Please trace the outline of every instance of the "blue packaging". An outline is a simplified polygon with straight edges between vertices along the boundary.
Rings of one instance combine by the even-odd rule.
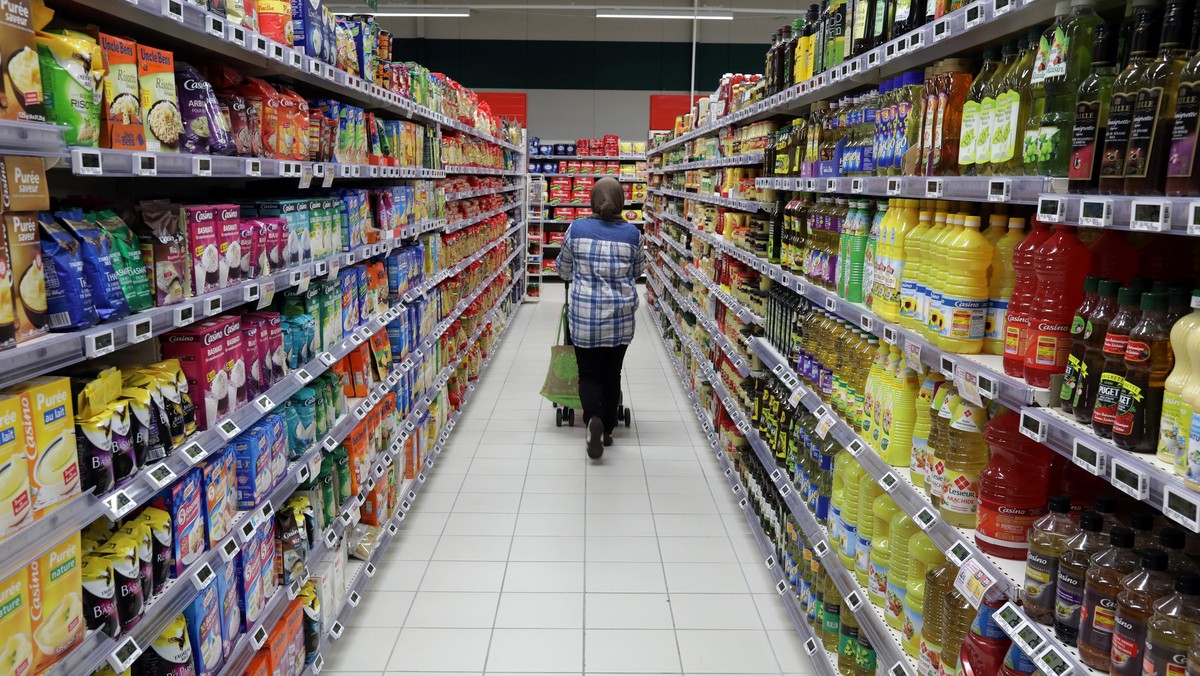
[[[358,293],[357,274],[354,268],[342,268],[338,274],[339,281],[341,285],[342,303],[342,338],[347,337],[355,330],[358,325],[360,314],[358,299]]]
[[[294,47],[299,48],[303,47],[306,55],[313,58],[321,59],[325,51],[325,42],[328,38],[325,34],[324,20],[321,0],[291,0],[292,14],[293,38]]]
[[[273,477],[270,467],[272,450],[271,445],[272,441],[266,427],[260,422],[242,433],[231,442],[235,457],[235,468],[237,491],[237,504],[239,510],[252,510],[266,497],[273,484]]]
[[[249,632],[263,611],[266,601],[264,579],[266,575],[263,565],[261,538],[265,528],[273,519],[268,519],[243,545],[235,559],[235,580],[237,588],[237,601],[242,621],[241,631]]]
[[[216,577],[215,584],[218,589],[221,616],[222,652],[223,658],[228,659],[234,644],[242,632],[241,625],[241,610],[238,600],[238,587],[236,579],[236,566],[234,561],[218,563],[214,570]]]
[[[370,319],[371,305],[368,301],[369,289],[369,285],[367,271],[365,266],[356,266],[351,269],[355,271],[356,285],[356,294],[359,313],[358,322],[359,325],[366,324]]]
[[[193,468],[184,474],[174,483],[165,489],[155,498],[151,505],[167,512],[170,516],[172,527],[172,576],[177,578],[207,550],[207,543],[201,503],[201,474],[199,468]]]
[[[195,676],[208,676],[217,674],[224,660],[223,639],[221,627],[221,597],[219,585],[215,581],[211,581],[183,610],[195,665]]]
[[[85,328],[95,325],[99,319],[85,272],[79,242],[46,212],[41,212],[38,219],[41,230],[41,244],[49,322],[52,331],[64,331]]]
[[[226,446],[211,455],[201,467],[201,473],[203,496],[202,507],[209,548],[215,547],[232,529],[237,510],[235,456],[230,446]]]
[[[272,480],[272,487],[283,478],[287,468],[288,449],[285,422],[285,418],[282,412],[276,411],[264,417],[260,423],[268,432],[271,442],[271,450],[270,465]]]

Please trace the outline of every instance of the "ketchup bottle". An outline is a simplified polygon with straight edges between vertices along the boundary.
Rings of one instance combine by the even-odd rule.
[[[1074,226],[1057,225],[1053,234],[1037,250],[1035,271],[1038,281],[1035,294],[1029,307],[1030,324],[1024,362],[1024,378],[1032,387],[1049,388],[1052,377],[1064,373],[1071,346],[1070,329],[1074,312],[1082,302],[1084,294],[1084,280],[1091,266],[1092,254],[1078,237]]]
[[[1012,262],[1015,278],[1013,291],[1009,301],[1005,330],[1005,338],[1003,364],[1006,375],[1020,378],[1024,376],[1024,356],[1029,336],[1030,323],[1029,308],[1038,283],[1035,271],[1037,250],[1052,234],[1048,226],[1035,218],[1030,232],[1014,249]]]
[[[1028,549],[1029,532],[1035,521],[1045,514],[1049,491],[1051,459],[1054,454],[1046,447],[1027,438],[1019,432],[1020,415],[1012,411],[1005,411],[988,422],[984,428],[984,437],[990,452],[990,460],[980,474],[979,507],[975,540],[980,549],[991,555],[1012,560],[1025,560]]]

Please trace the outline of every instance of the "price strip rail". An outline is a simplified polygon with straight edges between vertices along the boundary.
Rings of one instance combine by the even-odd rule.
[[[652,233],[647,232],[643,234],[643,239],[648,242],[660,247],[665,243]]]
[[[693,257],[692,253],[686,246],[670,235],[664,233],[662,240],[676,250],[684,259],[689,260]]]
[[[522,176],[524,172],[516,170],[456,165],[448,165],[443,168],[447,175],[477,175],[500,176],[512,176],[510,177]]]
[[[219,670],[218,674],[238,675],[247,673],[247,667],[257,651],[251,638],[259,633],[260,628],[268,632],[274,627],[290,604],[291,599],[288,588],[280,587],[275,590],[251,631],[240,634],[229,655]],[[319,559],[318,548],[324,548],[324,543],[320,542],[308,555],[308,560],[314,562]],[[302,587],[305,581],[300,581]]]
[[[511,202],[506,204],[468,218],[447,223],[444,229],[445,234],[449,234],[479,223],[492,217],[522,206],[521,202]]]
[[[595,155],[540,155],[532,152],[529,156],[530,161],[549,160],[581,160],[604,161],[642,161],[646,160],[646,153],[623,153],[617,156]]]
[[[1049,223],[1061,223],[1087,227],[1103,228],[1127,231],[1152,232],[1186,236],[1200,236],[1200,197],[1169,198],[1165,197],[1114,195],[1067,195],[1046,193],[1039,196],[1037,215],[1039,219]]]
[[[398,237],[405,238],[413,238],[428,232],[439,230],[445,227],[446,223],[445,219],[437,218],[431,218],[418,221],[411,225],[401,228],[389,231],[392,238]]]
[[[723,334],[715,320],[709,317],[704,313],[689,299],[679,297],[673,288],[667,287],[670,293],[684,310],[693,314],[698,322],[710,335],[713,341],[725,355],[741,377],[747,377],[751,375],[750,360],[742,352],[735,343]]]
[[[369,564],[372,570],[378,569],[385,553],[395,536],[392,526],[399,529],[421,492],[424,482],[415,477],[402,486],[400,492],[405,498],[398,511],[388,522],[388,526],[383,528],[380,540],[365,564],[351,563],[358,566],[352,575],[345,597],[334,615],[335,621],[328,627],[322,627],[322,634],[316,660],[308,665],[303,673],[307,676],[315,676],[320,669],[313,666],[323,662],[323,655],[328,654],[337,638],[333,636],[333,624],[345,627],[357,604],[348,603],[352,593],[362,596],[373,574],[367,573]],[[425,465],[424,476],[430,475],[453,430],[473,397],[473,391],[469,389],[459,410],[450,415],[445,430],[429,453]],[[497,342],[501,341],[511,326],[511,322],[507,321],[498,336]],[[480,366],[480,374],[485,373],[493,357],[489,355]],[[403,502],[407,502],[409,506],[405,511]]]
[[[958,176],[936,177],[912,176],[865,176],[861,177],[828,177],[812,178],[790,177],[768,177],[755,179],[756,187],[776,190],[886,197],[947,199],[947,200],[1036,204],[1040,194],[1050,190],[1055,179],[1027,176]]]
[[[656,170],[652,173],[668,173],[711,168],[739,166],[753,166],[760,165],[763,161],[763,153],[757,152],[718,158],[671,164],[667,164],[662,168]]]
[[[735,111],[700,126],[646,151],[648,157],[660,154],[696,138],[711,135],[726,127],[748,123],[782,114],[795,114],[813,102],[834,97],[844,92],[860,88],[866,84],[876,84],[893,75],[975,47],[1007,35],[1014,35],[1051,18],[1053,8],[1032,0],[978,0],[833,68],[826,70],[803,82],[760,101],[744,105]],[[1005,21],[992,21],[1003,16]]]
[[[513,184],[494,188],[485,188],[447,193],[445,195],[445,201],[449,202],[511,192],[521,189],[521,186]]]
[[[560,176],[573,177],[594,177],[598,178],[609,177],[616,179],[619,183],[645,183],[647,179],[636,176],[632,176],[611,172],[530,172],[530,176],[545,177],[556,177]]]
[[[243,26],[227,22],[224,16],[214,14],[185,0],[132,0],[98,3],[87,0],[61,0],[55,8],[74,16],[96,19],[105,30],[117,30],[110,18],[138,26],[143,35],[157,34],[157,39],[152,37],[147,41],[157,47],[174,48],[184,45],[205,53],[209,58],[257,76],[282,76],[328,93],[348,102],[437,125],[472,135],[518,153],[524,153],[523,147],[451,118],[367,81],[304,54],[303,50],[287,47]]]
[[[422,167],[405,167],[352,163],[320,162],[266,158],[94,148],[72,147],[60,156],[70,158],[69,164],[55,165],[70,169],[76,176],[129,177],[196,177],[266,179],[299,178],[306,181],[300,187],[329,187],[333,179],[437,179],[446,177],[444,171]]]
[[[1024,561],[1008,561],[988,556],[974,544],[974,529],[962,529],[945,522],[926,497],[922,489],[914,485],[909,476],[907,467],[892,467],[879,456],[868,442],[829,405],[797,377],[785,358],[764,338],[756,338],[751,341],[751,349],[762,359],[764,364],[792,393],[792,401],[803,405],[824,421],[817,427],[819,435],[823,426],[846,449],[877,483],[889,493],[900,508],[917,522],[938,548],[948,555],[964,561],[973,558],[995,584],[994,594],[1017,588],[1015,580],[1023,578]]]
[[[446,280],[459,274],[472,264],[480,259],[494,248],[506,242],[507,238],[519,231],[524,223],[517,223],[498,238],[493,240],[482,249],[451,267],[440,271],[436,273],[415,288],[400,294],[403,298],[402,302],[406,305],[421,297]]]
[[[1153,454],[1142,454],[1129,452],[1096,435],[1090,426],[1081,425],[1058,409],[1028,407],[1021,410],[1021,433],[1044,444],[1089,472],[1105,479],[1119,490],[1162,511],[1165,515],[1193,532],[1200,532],[1200,494],[1188,487],[1170,464],[1159,459]]]
[[[994,616],[996,623],[1005,634],[1010,637],[1035,665],[1040,673],[1050,676],[1086,676],[1097,672],[1083,664],[1079,657],[1078,648],[1064,644],[1056,638],[1053,630],[1030,619],[1021,606],[1009,601],[997,611]]]
[[[753,213],[760,211],[772,212],[774,208],[772,204],[753,200],[735,199],[700,193],[696,193],[679,190],[667,189],[659,189],[654,193],[681,199],[688,199],[746,212]]]
[[[709,290],[711,294],[717,298],[736,314],[739,320],[745,323],[751,323],[764,326],[765,320],[744,303],[734,297],[710,279],[702,272],[697,269],[692,269],[690,274]]]

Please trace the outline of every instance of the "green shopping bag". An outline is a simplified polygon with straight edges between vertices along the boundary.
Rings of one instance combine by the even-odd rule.
[[[567,309],[564,305],[558,332],[557,344],[552,346],[550,366],[541,391],[543,397],[562,407],[578,409],[582,408],[579,396],[579,371],[573,346],[564,344],[563,338],[567,317]]]

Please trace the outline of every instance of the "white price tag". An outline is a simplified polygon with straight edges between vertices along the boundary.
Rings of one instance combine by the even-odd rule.
[[[1131,229],[1158,232],[1169,230],[1171,223],[1171,202],[1163,200],[1133,200],[1131,207]]]
[[[105,504],[109,515],[113,520],[117,520],[124,516],[138,505],[123,488],[117,491],[105,499]]]
[[[950,32],[949,23],[949,19],[944,19],[934,23],[933,28],[932,41],[936,43],[949,36]]]
[[[275,404],[268,395],[264,394],[257,397],[254,401],[254,405],[261,413],[265,414],[272,410],[275,406]]]
[[[227,441],[235,437],[241,432],[241,428],[231,419],[228,418],[218,423],[217,428],[219,434]]]
[[[1197,504],[1195,494],[1181,489],[1167,483],[1163,488],[1163,494],[1162,510],[1165,515],[1188,528],[1193,532],[1200,532],[1200,508]]]
[[[205,15],[205,29],[208,34],[225,40],[225,23],[223,19],[211,14]]]
[[[1039,197],[1037,212],[1037,218],[1046,223],[1057,223],[1061,222],[1064,216],[1065,203],[1062,198],[1046,196]]]
[[[1043,653],[1034,658],[1035,664],[1039,667],[1041,672],[1047,676],[1067,676],[1072,670],[1072,666],[1067,662],[1066,658],[1059,648],[1051,644],[1046,649]]]
[[[927,198],[936,199],[940,199],[943,195],[943,183],[942,179],[929,179],[926,181],[925,194]]]
[[[152,469],[145,475],[148,482],[155,488],[160,490],[165,487],[171,484],[177,477],[174,471],[164,463],[158,465]]]
[[[886,194],[890,196],[899,195],[901,192],[902,181],[898,178],[888,178],[886,185]]]
[[[887,492],[891,494],[899,484],[899,481],[893,472],[889,471],[884,474],[878,481],[879,485]]]
[[[192,161],[192,173],[194,176],[207,177],[212,176],[212,159],[209,157],[194,157]]]
[[[220,557],[227,563],[232,561],[240,551],[240,549],[237,543],[233,538],[229,538],[218,550]]]
[[[1189,202],[1188,209],[1188,219],[1187,234],[1193,236],[1200,235],[1200,201]]]
[[[152,153],[135,153],[133,160],[133,171],[136,176],[157,176],[157,170],[156,155]]]
[[[956,566],[961,567],[966,560],[970,558],[971,553],[964,541],[958,539],[946,552],[947,558]]]
[[[979,559],[975,558],[967,560],[961,567],[953,585],[976,609],[980,606],[988,591],[995,584],[997,580],[985,570]]]
[[[936,515],[929,509],[924,507],[913,517],[919,528],[927,532],[937,521]]]
[[[1080,208],[1079,221],[1080,225],[1092,227],[1107,227],[1113,224],[1113,200],[1101,198],[1083,198],[1080,202]]]
[[[181,452],[185,459],[189,465],[194,465],[207,456],[208,451],[201,446],[198,442],[191,442],[184,447]]]
[[[1072,459],[1075,464],[1087,470],[1094,475],[1101,476],[1107,476],[1107,453],[1098,447],[1094,447],[1081,438],[1074,438],[1072,442]]]
[[[209,563],[205,562],[197,570],[195,574],[192,578],[192,582],[196,589],[201,590],[205,588],[214,580],[216,576]]]
[[[221,313],[223,309],[223,301],[221,295],[215,295],[206,299],[203,303],[203,308],[206,316],[210,317]]]
[[[1047,436],[1047,432],[1046,425],[1039,419],[1030,416],[1026,410],[1021,410],[1020,417],[1019,429],[1022,434],[1040,443],[1045,443]]]
[[[344,631],[344,626],[340,622],[335,620],[332,624],[329,635],[335,640],[339,640]]]
[[[165,0],[162,6],[162,12],[163,16],[180,23],[184,21],[182,0]]]
[[[261,160],[255,159],[249,159],[245,161],[244,170],[247,176],[253,177],[257,177],[261,176],[262,168]]]
[[[125,636],[121,641],[113,652],[107,656],[106,660],[115,672],[119,674],[129,671],[133,664],[141,654],[142,650],[132,636]]]
[[[966,7],[965,27],[969,31],[983,21],[983,12],[981,3],[975,2]]]
[[[987,198],[989,202],[1006,202],[1011,199],[1012,185],[1010,179],[993,179],[989,181],[988,188]]]
[[[90,358],[95,358],[109,354],[115,350],[115,339],[113,329],[107,329],[98,332],[85,335],[84,338],[85,354]]]

